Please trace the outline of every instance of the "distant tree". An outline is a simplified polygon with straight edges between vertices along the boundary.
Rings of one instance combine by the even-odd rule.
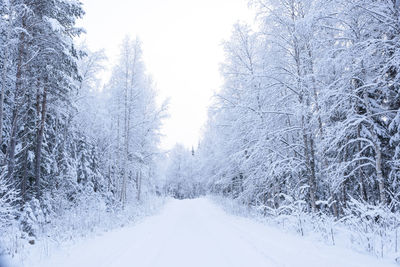
[[[159,141],[159,131],[162,119],[165,115],[166,107],[166,102],[159,109],[155,103],[155,91],[151,79],[146,73],[143,61],[143,57],[140,40],[136,38],[132,40],[127,36],[123,42],[119,63],[114,69],[109,85],[107,86],[110,96],[110,101],[111,127],[114,132],[115,140],[112,145],[113,147],[113,153],[112,158],[117,161],[112,165],[115,173],[115,178],[122,177],[119,187],[120,200],[125,205],[127,198],[127,190],[129,181],[135,181],[136,196],[139,200],[142,190],[143,178],[149,179],[148,175],[153,167],[153,161],[158,152],[157,145]]]

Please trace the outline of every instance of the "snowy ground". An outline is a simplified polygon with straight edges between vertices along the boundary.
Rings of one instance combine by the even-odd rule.
[[[159,214],[145,219],[134,226],[122,228],[82,242],[67,249],[60,249],[50,257],[34,263],[24,264],[30,267],[130,267],[198,267],[244,267],[248,266],[257,267],[314,267],[351,267],[374,267],[397,266],[394,262],[383,261],[372,256],[360,254],[349,249],[330,246],[291,234],[282,232],[276,228],[264,225],[245,218],[237,217],[228,214],[207,199],[198,199],[194,200],[170,200]]]

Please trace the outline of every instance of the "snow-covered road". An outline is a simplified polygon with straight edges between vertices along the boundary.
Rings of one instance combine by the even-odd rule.
[[[134,226],[122,228],[92,239],[84,241],[66,250],[61,250],[43,262],[37,263],[37,267],[162,267],[284,267],[330,267],[345,267],[349,266],[370,267],[376,267],[395,266],[394,263],[385,262],[368,255],[359,254],[348,249],[329,246],[290,234],[282,232],[276,228],[267,226],[247,219],[233,216],[228,214],[207,199],[177,201],[173,200],[167,203],[160,214],[147,218]]]

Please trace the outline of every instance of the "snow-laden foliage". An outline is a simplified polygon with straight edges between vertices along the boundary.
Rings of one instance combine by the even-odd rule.
[[[162,178],[165,182],[164,193],[170,196],[178,199],[193,198],[199,197],[200,195],[204,194],[204,188],[201,182],[197,178],[199,169],[196,165],[196,156],[193,147],[191,151],[182,146],[178,144],[168,153],[167,163],[166,169],[163,174],[164,177]]]
[[[13,251],[13,245],[15,236],[15,232],[19,232],[18,225],[15,219],[18,214],[17,203],[19,200],[19,193],[5,177],[4,173],[0,177],[0,230],[0,244],[2,245],[0,248],[0,255],[5,254],[12,254],[17,251]]]
[[[323,238],[334,245],[343,231],[349,231],[352,243],[380,256],[398,252],[397,232],[399,224],[400,178],[400,45],[400,0],[251,0],[251,4],[257,12],[257,25],[235,25],[230,40],[224,43],[226,57],[220,68],[225,83],[216,94],[209,112],[209,120],[198,148],[189,150],[177,145],[167,156],[164,192],[177,198],[194,198],[207,192],[234,200],[251,212],[268,218],[284,228],[290,228],[302,235],[312,232],[322,233]],[[137,216],[156,192],[161,193],[154,180],[158,170],[160,127],[167,105],[157,106],[154,84],[145,67],[140,39],[126,38],[122,43],[119,60],[113,68],[110,80],[102,87],[100,76],[106,63],[103,51],[90,51],[83,45],[78,47],[73,40],[84,32],[74,24],[85,14],[80,1],[60,0],[11,1],[0,0],[0,236],[6,253],[14,254],[29,244],[35,244],[45,237],[49,240],[65,240],[78,233],[94,231],[99,225],[124,223]]]
[[[281,225],[290,225],[302,235],[310,230],[325,233],[324,238],[335,244],[338,221],[341,227],[354,232],[354,242],[364,246],[366,250],[380,255],[397,252],[397,235],[399,212],[399,118],[399,37],[400,30],[399,1],[385,0],[359,0],[355,1],[339,0],[326,1],[318,0],[252,0],[251,4],[257,14],[257,25],[235,25],[231,39],[224,44],[226,57],[221,67],[221,72],[225,82],[223,87],[217,92],[209,112],[209,120],[202,140],[196,152],[196,166],[201,166],[196,178],[212,193],[233,199],[266,216],[273,217]]]
[[[76,21],[85,14],[80,1],[61,0],[13,1],[0,1],[0,208],[0,244],[7,254],[16,254],[22,248],[35,244],[43,239],[58,240],[71,238],[77,234],[90,231],[109,222],[110,226],[123,224],[144,212],[155,190],[154,173],[156,158],[158,154],[159,130],[166,108],[165,104],[160,108],[156,103],[156,91],[150,77],[146,73],[139,40],[123,42],[121,53],[121,60],[115,67],[109,84],[103,88],[100,77],[107,60],[103,51],[92,52],[84,45],[76,45],[74,39],[84,33],[83,29],[76,27]]]
[[[156,93],[151,78],[146,73],[143,58],[140,39],[131,40],[127,37],[123,42],[119,63],[113,70],[112,76],[109,83],[105,88],[108,99],[107,112],[104,116],[109,118],[108,128],[112,146],[106,149],[110,160],[108,164],[108,177],[110,185],[119,197],[124,205],[127,199],[127,188],[132,181],[136,190],[136,196],[139,201],[143,188],[143,184],[148,185],[155,184],[151,180],[155,170],[155,160],[159,154],[158,143],[160,136],[159,132],[162,118],[166,115],[166,106],[165,102],[159,109],[156,105],[155,101]]]

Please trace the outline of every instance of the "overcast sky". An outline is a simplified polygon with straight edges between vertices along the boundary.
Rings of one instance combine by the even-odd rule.
[[[115,63],[118,57],[120,44],[125,35],[137,36],[143,41],[144,58],[148,72],[152,74],[159,92],[159,100],[170,97],[170,118],[164,122],[162,148],[170,148],[176,143],[181,143],[188,147],[197,145],[200,135],[201,129],[207,118],[207,108],[214,91],[220,87],[222,83],[219,73],[219,64],[224,57],[221,41],[230,37],[233,24],[239,21],[252,22],[252,15],[247,6],[248,0],[102,0],[82,0],[86,13],[84,20],[80,23],[87,31],[85,38],[91,50],[105,49],[111,65]]]

